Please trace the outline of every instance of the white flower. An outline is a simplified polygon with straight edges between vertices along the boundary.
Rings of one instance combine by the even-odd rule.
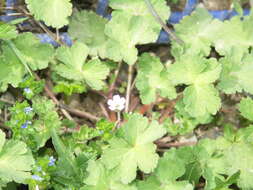
[[[119,95],[114,95],[113,98],[108,100],[107,104],[109,105],[109,109],[113,111],[120,111],[124,109],[126,100],[125,99],[124,97],[120,97]]]
[[[39,186],[37,184],[36,186],[36,190],[39,190]]]

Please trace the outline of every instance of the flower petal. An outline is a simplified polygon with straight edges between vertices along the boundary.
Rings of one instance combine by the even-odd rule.
[[[126,100],[124,97],[121,97],[121,102],[120,100],[121,104],[125,104]]]
[[[114,103],[112,99],[109,99],[107,102],[108,105],[113,105]]]
[[[121,98],[119,95],[114,95],[113,98],[114,103],[115,102],[119,102]]]

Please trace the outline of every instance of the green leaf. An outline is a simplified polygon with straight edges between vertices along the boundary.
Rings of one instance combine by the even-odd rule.
[[[14,87],[18,87],[19,83],[21,82],[23,77],[25,73],[24,66],[12,59],[7,61],[5,58],[1,57],[0,60],[0,91],[3,92],[7,90],[8,84],[10,84]],[[8,75],[5,74],[8,73]]]
[[[89,11],[83,10],[85,11],[75,12],[70,19],[70,23],[69,25],[68,32],[72,38],[74,40],[78,40],[84,43],[85,44],[89,47],[89,54],[93,55],[94,56],[98,55],[103,58],[105,58],[106,54],[106,45],[107,37],[104,33],[105,26],[108,21],[105,19],[97,15],[96,13]]]
[[[70,96],[75,93],[82,93],[86,91],[85,85],[81,83],[73,83],[66,81],[60,81],[54,86],[53,91],[57,93],[63,93],[67,96]]]
[[[57,112],[54,104],[52,101],[45,98],[33,98],[32,103],[33,101],[33,107],[34,111],[37,115],[39,118],[39,120],[35,120],[33,126],[35,129],[34,139],[36,140],[37,144],[37,148],[43,147],[48,139],[50,138],[51,134],[50,130],[54,127],[58,131],[61,125],[60,119]]]
[[[148,104],[155,101],[157,93],[162,95],[162,97],[166,97],[172,99],[176,98],[176,91],[175,89],[169,80],[167,76],[167,72],[164,67],[160,61],[158,57],[152,56],[149,54],[145,53],[139,58],[138,67],[138,73],[136,82],[136,86],[137,88],[140,92],[140,96],[143,104]]]
[[[217,63],[216,59],[210,58],[211,59],[206,59],[198,55],[189,57],[188,55],[182,55],[179,60],[178,60],[173,64],[168,67],[169,76],[175,85],[182,84],[190,85],[191,84],[198,84],[196,85],[209,84],[215,82],[219,77],[221,70],[221,64]]]
[[[79,188],[79,187],[83,186],[83,182],[85,175],[85,171],[87,164],[86,165],[87,160],[86,156],[85,156],[81,154],[77,157],[65,146],[62,140],[57,133],[56,129],[52,127],[50,131],[54,147],[58,155],[59,159],[59,163],[57,169],[57,170],[54,174],[55,180],[59,181],[63,184],[72,185]]]
[[[37,151],[40,148],[44,146],[47,141],[50,137],[50,129],[55,127],[57,131],[61,125],[59,117],[56,111],[55,106],[51,100],[37,96],[32,99],[32,110],[28,113],[24,111],[27,108],[31,108],[29,104],[25,101],[21,103],[17,102],[14,106],[10,108],[11,118],[6,124],[8,126],[12,129],[12,134],[13,134],[12,138],[16,140],[21,140],[26,143],[29,148],[33,151]],[[31,122],[26,128],[22,128],[22,125],[29,121]]]
[[[171,150],[167,151],[159,161],[158,165],[155,171],[155,175],[162,181],[174,181],[178,178],[182,176],[185,172],[185,162],[176,154],[176,150],[174,149],[169,149]]]
[[[138,190],[173,190],[191,190],[195,189],[191,186],[193,185],[186,181],[175,181],[171,182],[171,181],[160,182],[156,177],[152,176],[147,179],[148,180],[138,182]]]
[[[228,55],[220,60],[222,64],[222,69],[220,82],[218,85],[219,89],[220,89],[226,93],[229,94],[240,92],[243,90],[249,93],[253,94],[253,89],[252,85],[253,81],[252,77],[253,61],[253,54],[247,54],[243,56],[242,52],[238,52],[235,48]]]
[[[251,98],[247,97],[248,98],[243,98],[240,102],[239,106],[239,110],[241,113],[241,115],[251,121],[253,121],[253,100]]]
[[[155,22],[155,17],[154,19],[152,14],[151,14],[144,1],[140,0],[110,0],[109,4],[111,8],[116,10],[119,11],[123,11],[129,14],[136,16],[142,16],[149,17],[146,19],[149,19],[153,21],[154,24]],[[167,19],[169,15],[169,9],[166,5],[166,2],[163,0],[150,0],[155,10],[157,10],[157,11],[162,18],[163,19]],[[156,23],[156,26],[160,25]]]
[[[138,114],[131,114],[127,123],[123,125],[117,137],[112,138],[110,142],[110,147],[104,151],[102,157],[102,161],[108,169],[116,168],[119,174],[118,176],[121,181],[126,184],[130,182],[135,179],[137,167],[145,173],[149,173],[154,170],[158,162],[158,156],[156,153],[156,147],[152,142],[163,136],[167,131],[155,121],[152,121],[149,125],[148,119]]]
[[[172,83],[176,85],[181,84],[191,85],[184,90],[184,96],[183,101],[185,106],[185,110],[193,117],[200,117],[205,116],[209,114],[215,114],[221,106],[221,101],[219,97],[219,93],[212,83],[214,83],[219,77],[221,70],[221,65],[217,63],[216,59],[206,59],[202,57],[198,56],[194,56],[188,57],[187,55],[183,55],[180,59],[177,60],[174,64],[169,66],[168,69],[169,76],[171,79]]]
[[[3,40],[7,40],[12,39],[18,36],[17,35],[16,27],[12,25],[6,23],[0,22],[0,39]]]
[[[33,0],[25,0],[25,1],[30,12],[34,15],[37,20],[41,20],[45,22],[47,26],[51,26],[58,29],[68,24],[68,17],[71,15],[72,11],[72,5],[70,1],[71,0],[42,0],[38,2],[39,1]]]
[[[16,38],[11,41],[13,45],[14,46],[10,46],[9,43],[4,43],[3,47],[3,54],[8,61],[15,61],[21,63],[19,64],[23,64],[19,57],[22,57],[23,62],[24,60],[31,70],[38,70],[47,68],[48,66],[49,61],[51,60],[53,56],[54,50],[52,46],[48,44],[42,44],[36,36],[31,33],[27,32],[29,33],[25,33],[21,34]],[[19,54],[16,54],[18,50]]]
[[[227,162],[229,163],[228,172],[229,175],[232,175],[238,171],[240,171],[240,176],[238,180],[238,186],[243,189],[252,189],[253,187],[253,172],[252,174],[253,168],[253,148],[251,144],[241,143],[236,143],[231,146],[231,147],[227,149],[225,153]]]
[[[31,70],[38,70],[43,69],[48,67],[48,64],[52,58],[54,51],[51,45],[45,44],[41,44],[39,40],[31,33],[24,33],[19,35],[15,39],[3,42],[2,49],[2,53],[0,56],[0,69],[1,67],[0,76],[0,91],[4,91],[7,89],[7,85],[10,84],[14,87],[17,87],[20,82],[22,82],[22,78],[27,72],[31,72]],[[8,73],[8,75],[5,74]]]
[[[253,45],[252,28],[247,26],[251,23],[252,23],[253,18],[252,16],[248,17],[244,17],[246,18],[242,20],[240,16],[235,16],[228,21],[220,22],[216,22],[215,24],[215,28],[216,26],[218,30],[213,34],[215,34],[213,39],[215,48],[218,52],[219,54],[224,55],[229,54],[234,47],[235,49],[239,51],[248,52],[248,47]],[[229,33],[231,35],[226,35]]]
[[[199,53],[207,56],[209,53],[211,49],[212,41],[212,35],[217,34],[218,30],[219,32],[219,27],[214,22],[212,17],[208,12],[206,9],[197,8],[190,16],[185,16],[180,22],[180,23],[175,25],[175,31],[177,36],[185,42],[184,47],[185,50],[189,55],[194,54],[199,54]],[[176,48],[181,48],[183,47],[177,44],[178,43],[173,43],[173,50],[174,52]]]
[[[85,63],[84,61],[85,61],[88,55],[88,50],[87,46],[79,42],[76,42],[71,48],[67,47],[61,47],[57,49],[56,55],[57,59],[62,63],[60,63],[54,67],[55,71],[61,76],[65,78],[70,80],[74,80],[82,82],[86,82],[88,85],[97,90],[101,89],[102,88],[104,84],[103,80],[106,79],[106,78],[109,73],[109,68],[98,59],[93,59]]]
[[[116,190],[137,190],[135,186],[133,185],[127,185],[123,184],[116,180],[116,173],[113,171],[106,170],[106,169],[103,164],[99,161],[96,161],[90,160],[89,163],[87,170],[89,173],[88,177],[85,180],[85,182],[88,186],[83,187],[81,190],[109,190],[107,189]]]
[[[213,114],[214,116],[221,106],[221,102],[218,91],[217,90],[213,85],[207,85],[203,84],[205,85],[192,85],[186,88],[184,92],[184,97],[183,101],[185,105],[185,109],[191,116],[195,117],[199,117],[203,116],[207,114]]]
[[[14,181],[18,183],[25,183],[25,180],[31,177],[31,176],[30,172],[34,163],[34,160],[30,151],[23,142],[14,140],[5,140],[5,135],[1,130],[0,133],[0,177],[2,181],[9,182]]]
[[[145,2],[141,0],[134,1],[132,0],[126,1],[110,1],[110,5],[113,9],[117,9],[112,13],[112,18],[106,25],[105,29],[105,33],[109,38],[106,46],[107,50],[107,57],[116,61],[120,61],[122,60],[129,64],[134,64],[137,59],[138,50],[134,47],[138,44],[145,44],[153,42],[157,39],[160,32],[161,27],[159,23],[155,19],[149,11],[145,4]],[[163,20],[167,19],[169,15],[169,9],[163,0],[153,0],[152,2],[155,8]]]

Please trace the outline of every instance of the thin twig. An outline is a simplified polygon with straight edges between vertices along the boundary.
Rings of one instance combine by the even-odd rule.
[[[36,24],[41,27],[41,29],[47,33],[52,39],[58,43],[63,46],[66,45],[61,39],[62,38],[57,39],[57,35],[56,35],[52,32],[43,24],[35,19],[33,19]],[[23,13],[24,13],[31,18],[33,18],[24,8],[20,8]]]
[[[109,120],[110,118],[108,113],[103,103],[101,102],[100,101],[99,105],[104,116]]]
[[[180,39],[180,38],[176,36],[174,32],[171,31],[168,27],[163,21],[157,12],[154,8],[150,1],[151,0],[145,0],[145,2],[148,8],[151,13],[155,18],[157,21],[162,27],[171,37],[174,40],[178,43],[182,45],[183,44],[185,43]]]
[[[0,97],[0,102],[6,103],[12,105],[16,104],[14,103],[16,102],[12,102],[12,101],[1,98]]]
[[[36,24],[38,24],[51,38],[58,43],[63,46],[67,45],[62,41],[60,37],[56,37],[58,36],[56,35],[52,32],[45,26],[40,22],[39,22],[35,20],[34,20]]]
[[[0,9],[13,10],[17,9],[14,7],[0,7]]]
[[[132,79],[133,65],[129,65],[128,74],[128,81],[126,95],[126,99],[125,112],[128,113],[130,100],[131,88],[132,83]]]
[[[132,83],[131,87],[131,91],[132,91],[136,83],[137,79],[137,77],[135,77],[134,81]]]
[[[62,109],[64,109],[68,111],[68,112],[77,116],[87,118],[94,121],[98,121],[101,119],[87,112],[71,108],[66,105],[62,104],[59,104],[59,107]]]
[[[160,143],[156,144],[158,145],[158,147],[162,148],[161,147],[165,148],[176,147],[187,146],[191,146],[197,144],[197,142],[193,142],[192,141],[188,142],[174,142],[168,143],[162,144],[164,143]]]
[[[121,119],[121,114],[119,110],[117,113],[117,120],[115,124],[115,128],[113,129],[118,129],[120,127]]]
[[[10,13],[6,14],[6,16],[20,16],[25,14],[22,13]]]
[[[47,84],[45,84],[45,88],[44,88],[46,93],[52,100],[56,105],[59,105],[59,102],[53,93],[49,88]],[[69,114],[66,110],[65,110],[61,108],[62,109],[60,109],[63,114],[67,119],[72,120],[74,119]],[[34,73],[36,79],[39,80],[41,80],[39,76],[35,73],[35,75]]]
[[[57,43],[60,39],[59,34],[59,29],[56,29],[56,37]]]

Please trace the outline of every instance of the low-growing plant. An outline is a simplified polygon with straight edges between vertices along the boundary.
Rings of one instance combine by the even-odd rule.
[[[240,14],[226,21],[215,20],[204,8],[198,8],[189,16],[185,16],[174,28],[173,32],[163,25],[171,12],[165,0],[110,0],[109,5],[112,10],[110,19],[103,18],[91,10],[73,10],[73,4],[68,0],[25,0],[27,11],[22,12],[44,29],[58,44],[57,48],[39,41],[35,33],[22,31],[17,26],[19,22],[0,23],[0,89],[1,93],[0,148],[0,189],[19,189],[21,184],[28,186],[30,190],[48,189],[61,190],[189,190],[197,189],[216,190],[240,189],[245,190],[253,190],[253,99],[253,56],[252,52],[253,40],[253,15],[244,16]],[[155,48],[149,45],[156,42],[162,27],[173,35],[165,50],[166,58],[162,60]],[[73,43],[71,47],[67,46],[59,36],[59,31],[64,25]],[[85,107],[82,100],[90,96],[95,97],[95,108],[90,102]],[[210,130],[217,130],[212,136],[207,134]]]

